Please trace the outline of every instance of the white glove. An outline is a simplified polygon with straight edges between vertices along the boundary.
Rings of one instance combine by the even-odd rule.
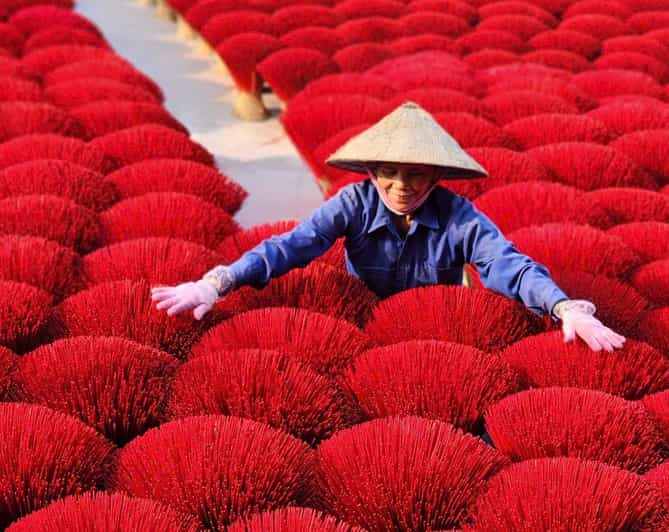
[[[186,282],[172,287],[168,286],[164,287],[155,287],[151,289],[152,301],[160,301],[155,307],[160,310],[167,309],[167,314],[171,316],[180,312],[194,308],[193,315],[195,319],[200,320],[212,307],[218,298],[218,294],[215,287],[207,281],[201,279],[196,282]]]
[[[585,341],[592,350],[599,351],[603,348],[607,351],[612,351],[616,348],[622,348],[626,338],[605,326],[593,315],[596,309],[591,302],[584,300],[566,300],[557,304],[554,312],[562,321],[562,328],[565,343],[574,340],[577,335]]]
[[[207,272],[202,279],[195,282],[186,282],[175,286],[155,287],[151,289],[151,300],[160,302],[155,306],[159,310],[167,309],[167,314],[171,316],[185,310],[194,309],[193,314],[195,319],[200,320],[209,311],[219,298],[225,295],[234,289],[234,278],[228,267],[220,265]]]

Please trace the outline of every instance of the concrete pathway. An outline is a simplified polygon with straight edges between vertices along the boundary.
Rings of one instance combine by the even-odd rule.
[[[270,221],[289,218],[302,219],[322,203],[323,197],[310,171],[302,161],[281,126],[275,114],[270,120],[257,123],[239,121],[231,112],[232,84],[226,75],[215,69],[212,56],[203,57],[196,52],[195,41],[184,41],[176,37],[176,24],[160,17],[154,7],[143,5],[127,0],[77,0],[77,10],[98,26],[116,51],[159,84],[166,95],[165,107],[191,131],[192,138],[202,144],[215,155],[219,169],[245,187],[250,196],[236,217],[242,226],[247,227]]]

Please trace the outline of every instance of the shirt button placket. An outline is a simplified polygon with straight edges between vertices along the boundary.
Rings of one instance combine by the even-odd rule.
[[[405,263],[406,261],[404,253],[403,254],[406,244],[406,239],[399,239],[398,242],[398,254],[396,270],[396,281],[401,290],[406,290],[408,285],[408,270]]]

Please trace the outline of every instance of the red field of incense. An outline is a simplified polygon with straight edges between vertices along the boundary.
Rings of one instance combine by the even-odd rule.
[[[72,0],[0,0],[0,527],[11,531],[418,531],[472,531],[669,531],[669,0],[319,0],[171,0],[158,6],[176,20],[181,34],[199,38],[231,74],[239,94],[234,108],[241,117],[257,119],[265,116],[264,92],[273,91],[283,103],[282,124],[327,197],[361,176],[326,167],[324,160],[339,146],[408,99],[422,105],[491,174],[487,179],[443,183],[484,211],[519,249],[544,265],[569,296],[594,301],[599,319],[629,338],[622,350],[593,352],[581,341],[564,344],[559,325],[482,286],[470,265],[474,287],[447,286],[413,289],[381,300],[345,271],[342,242],[310,265],[273,280],[264,289],[240,288],[198,322],[187,312],[170,318],[150,301],[150,286],[194,280],[216,264],[228,264],[266,237],[292,229],[295,219],[242,230],[234,218],[248,194],[164,107],[161,88],[112,50],[97,26],[75,12]]]

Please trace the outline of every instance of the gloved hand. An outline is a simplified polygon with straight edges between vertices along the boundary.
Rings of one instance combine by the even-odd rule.
[[[235,278],[228,266],[220,265],[208,271],[199,281],[182,283],[176,286],[156,287],[151,289],[151,296],[153,301],[158,301],[156,308],[160,310],[167,309],[167,314],[171,316],[185,310],[194,309],[193,314],[195,319],[200,320],[212,307],[217,300],[227,294],[235,288]]]
[[[599,351],[603,348],[607,351],[612,351],[616,348],[622,348],[626,338],[605,326],[594,316],[595,307],[591,302],[583,300],[567,300],[557,304],[555,313],[562,321],[562,328],[565,343],[574,340],[576,335],[583,339],[593,351]]]
[[[201,279],[196,282],[186,282],[175,286],[155,287],[151,289],[152,300],[160,302],[155,307],[160,310],[167,309],[167,314],[171,316],[180,312],[194,308],[193,315],[195,319],[200,320],[212,307],[218,298],[218,294],[216,288],[212,284],[205,280]]]

